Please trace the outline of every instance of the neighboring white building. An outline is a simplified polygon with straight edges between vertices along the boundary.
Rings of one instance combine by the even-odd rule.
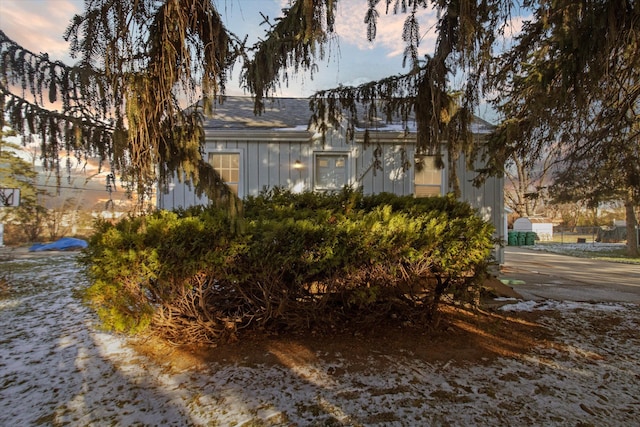
[[[434,157],[422,157],[424,167],[418,172],[414,166],[404,171],[403,160],[415,157],[412,141],[416,133],[407,135],[400,126],[379,121],[375,130],[370,130],[371,145],[363,147],[364,132],[356,132],[356,143],[348,143],[343,131],[329,132],[323,145],[321,135],[308,128],[310,115],[308,98],[281,98],[267,104],[266,111],[260,116],[253,115],[253,100],[248,97],[226,97],[223,103],[216,106],[213,118],[205,121],[205,138],[204,155],[240,198],[259,194],[262,190],[277,187],[288,188],[295,192],[341,190],[345,185],[361,189],[365,195],[386,192],[402,195],[428,196],[445,194],[452,188],[447,171],[435,168]],[[478,189],[471,182],[477,173],[466,169],[466,159],[462,155],[456,166],[461,189],[461,198],[477,208],[481,216],[495,226],[497,236],[504,240],[506,235],[503,187],[503,178],[490,178]],[[207,198],[199,198],[189,186],[174,180],[168,187],[159,189],[157,199],[159,209],[170,209],[208,203]],[[490,124],[478,119],[474,125],[474,134],[479,136],[492,130]],[[497,249],[496,258],[503,263],[502,249]],[[407,156],[403,159],[401,155],[403,147]],[[381,170],[374,166],[379,159]]]
[[[523,217],[515,220],[513,226],[513,231],[526,232],[535,232],[537,235],[539,240],[544,241],[550,241],[553,237],[553,225],[548,218],[536,217]]]

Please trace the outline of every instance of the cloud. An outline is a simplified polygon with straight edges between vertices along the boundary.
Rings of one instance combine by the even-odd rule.
[[[366,10],[366,3],[350,1],[344,3],[338,2],[338,13],[336,21],[336,30],[342,42],[351,44],[362,50],[369,50],[382,49],[386,57],[396,57],[402,55],[406,46],[402,39],[402,31],[407,14],[400,14],[394,15],[391,10],[387,15],[384,6],[379,5],[377,9],[379,13],[376,38],[372,43],[367,40],[367,26],[364,21]],[[420,43],[420,54],[432,53],[435,45],[435,24],[437,19],[434,10],[425,9],[419,12],[418,17],[422,39]]]
[[[505,28],[504,34],[506,38],[514,38],[518,36],[521,32],[525,21],[531,21],[533,18],[531,14],[527,16],[515,16],[510,19]]]
[[[0,26],[7,36],[25,48],[37,53],[46,52],[53,59],[70,62],[68,43],[63,38],[63,34],[70,22],[71,17],[83,10],[83,0],[50,0],[45,2],[38,0],[1,0],[0,5]]]

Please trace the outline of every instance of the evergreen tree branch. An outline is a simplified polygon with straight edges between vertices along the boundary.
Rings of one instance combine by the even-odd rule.
[[[311,79],[317,66],[316,60],[325,58],[324,46],[330,41],[334,29],[335,9],[338,0],[297,0],[293,4],[277,22],[270,27],[264,39],[250,49],[253,54],[253,58],[245,57],[242,73],[242,82],[244,87],[255,96],[255,104],[254,113],[261,114],[264,110],[263,99],[274,94],[278,88],[280,79],[287,83],[288,78],[287,69],[292,66],[294,72],[305,71],[311,71]]]

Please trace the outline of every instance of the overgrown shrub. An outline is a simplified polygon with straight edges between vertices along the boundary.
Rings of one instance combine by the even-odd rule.
[[[351,191],[325,195],[312,193],[294,194],[286,191],[274,190],[245,201],[244,218],[232,218],[216,208],[197,208],[176,212],[158,212],[145,217],[123,220],[116,224],[100,223],[83,258],[89,267],[93,283],[86,294],[107,327],[123,331],[136,332],[148,327],[171,340],[196,342],[235,339],[243,329],[280,332],[330,331],[347,327],[370,326],[379,322],[395,321],[426,325],[435,320],[439,303],[445,295],[460,300],[474,290],[474,281],[484,273],[493,246],[491,226],[480,219],[469,205],[448,196],[421,199],[388,195],[367,196]]]

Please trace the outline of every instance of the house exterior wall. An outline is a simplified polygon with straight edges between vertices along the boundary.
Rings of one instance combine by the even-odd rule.
[[[457,170],[461,193],[461,200],[465,201],[478,210],[479,215],[482,219],[491,223],[495,228],[494,237],[498,239],[501,243],[496,244],[494,251],[494,257],[499,264],[504,264],[504,251],[503,246],[506,246],[507,238],[507,228],[506,213],[504,209],[504,183],[502,178],[492,177],[487,179],[484,184],[479,187],[473,186],[473,180],[477,174],[472,170],[468,170],[466,166],[466,157],[461,155],[457,162]],[[474,169],[482,167],[479,160],[475,160]]]
[[[403,171],[401,151],[404,146],[406,158],[413,160],[413,147],[402,133],[372,136],[372,145],[365,148],[361,142],[348,143],[340,132],[328,133],[324,143],[320,136],[311,132],[298,130],[265,132],[252,134],[240,131],[207,131],[204,152],[205,160],[210,153],[238,153],[240,162],[240,180],[237,193],[241,198],[258,195],[261,191],[278,186],[297,192],[317,190],[318,183],[315,174],[317,156],[336,155],[347,155],[347,183],[354,188],[361,188],[364,194],[387,192],[399,195],[414,195],[414,167]],[[467,170],[465,157],[461,157],[457,163],[457,172],[459,179],[462,199],[478,209],[480,216],[493,224],[496,229],[495,235],[504,241],[506,234],[503,204],[503,183],[501,178],[489,178],[479,189],[471,184],[476,172]],[[188,185],[173,182],[166,190],[158,192],[158,206],[162,209],[184,208],[194,205],[209,203],[207,199],[198,197]],[[441,195],[449,191],[448,174],[443,169]],[[494,255],[498,263],[503,263],[503,250],[497,246]],[[375,149],[380,151],[380,170],[374,167]]]
[[[347,143],[341,137],[329,136],[324,142],[310,133],[287,135],[286,139],[281,139],[277,136],[260,140],[240,137],[230,138],[225,135],[211,135],[205,145],[204,154],[205,160],[210,153],[238,153],[240,157],[241,175],[238,195],[242,198],[250,195],[255,196],[266,189],[278,186],[297,192],[308,190],[318,190],[315,175],[315,156],[326,154],[345,154],[348,158],[347,171],[349,185],[355,188],[362,188],[364,194],[376,194],[386,192],[402,195],[413,195],[413,168],[405,171],[402,168],[401,147],[387,141],[381,142],[382,153],[380,157],[381,169],[376,169],[373,164],[375,159],[374,146],[364,148],[359,142]],[[207,203],[206,198],[198,198],[192,188],[175,180],[167,189],[158,192],[158,206],[162,209],[171,209]],[[413,148],[407,147],[407,157],[413,158]],[[447,191],[443,184],[442,194]]]

